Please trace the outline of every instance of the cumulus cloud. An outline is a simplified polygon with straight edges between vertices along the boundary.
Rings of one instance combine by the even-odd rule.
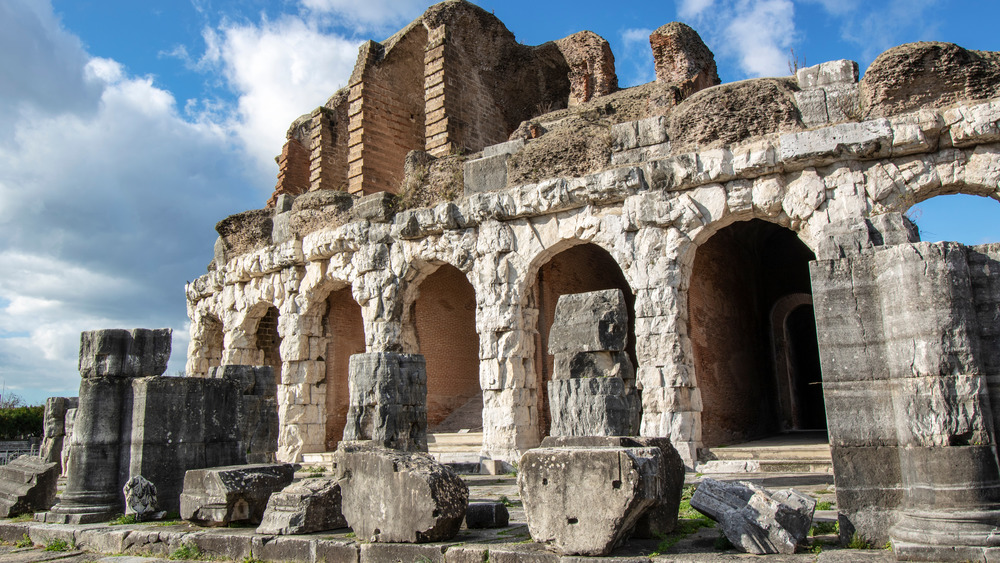
[[[49,4],[38,0],[9,0],[0,4],[0,44],[30,28],[31,49],[0,49],[0,107],[4,107],[5,128],[0,128],[0,299],[0,380],[33,403],[51,394],[75,394],[79,379],[75,366],[80,332],[99,328],[168,327],[176,329],[170,371],[183,367],[187,337],[183,284],[203,272],[211,257],[214,222],[226,215],[259,205],[270,186],[248,172],[252,167],[225,124],[185,118],[172,95],[156,85],[152,77],[131,75],[118,61],[88,55],[77,39],[62,29]]]
[[[628,87],[646,83],[655,79],[655,72],[652,52],[649,42],[649,37],[653,30],[645,28],[629,28],[621,32],[621,39],[624,51],[618,58],[618,72],[622,87]]]
[[[678,9],[677,9],[679,17],[686,20],[689,19],[694,19],[702,15],[708,8],[712,7],[714,0],[681,0],[678,4]]]
[[[365,26],[381,26],[415,19],[425,7],[433,3],[422,0],[368,0],[360,2],[356,0],[302,0],[302,4],[312,12],[333,14],[342,18],[347,18],[351,24]]]
[[[229,88],[238,95],[237,107],[227,122],[257,162],[259,173],[275,175],[274,158],[280,151],[288,125],[299,115],[321,105],[339,88],[345,86],[356,59],[360,41],[322,32],[315,26],[296,16],[287,16],[277,21],[264,20],[258,25],[225,23],[218,28],[207,28],[204,33],[206,51],[199,63],[203,68],[220,71],[226,79]]]
[[[880,53],[900,43],[900,38],[906,35],[914,36],[929,40],[935,37],[939,20],[932,16],[934,9],[942,9],[942,0],[892,0],[887,2],[873,3],[864,10],[842,10],[835,5],[829,6],[828,1],[821,2],[826,10],[841,17],[841,35],[843,39],[860,47],[862,51],[862,64],[867,65]]]

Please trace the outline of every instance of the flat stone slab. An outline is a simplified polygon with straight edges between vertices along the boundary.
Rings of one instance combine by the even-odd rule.
[[[261,524],[257,529],[257,533],[279,535],[302,534],[348,527],[341,510],[341,490],[339,482],[334,478],[313,477],[294,483],[271,495],[266,508]]]
[[[372,542],[424,543],[451,539],[457,534],[465,517],[469,494],[467,485],[452,470],[423,453],[392,450],[381,447],[372,442],[342,442],[334,457],[342,494],[342,511],[348,523],[359,538]]]
[[[10,517],[47,510],[55,503],[57,488],[57,481],[60,471],[58,462],[46,462],[42,457],[24,455],[0,467],[0,517]]]
[[[180,514],[183,519],[207,526],[223,526],[233,522],[249,522],[260,523],[271,494],[280,490],[292,483],[295,467],[290,464],[257,464],[253,465],[231,466],[192,470],[185,472],[183,492],[180,496]]]

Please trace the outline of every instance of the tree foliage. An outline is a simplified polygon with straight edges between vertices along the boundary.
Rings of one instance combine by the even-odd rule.
[[[42,436],[44,426],[44,406],[24,406],[24,400],[19,396],[12,393],[7,393],[0,398],[0,440],[16,440]]]

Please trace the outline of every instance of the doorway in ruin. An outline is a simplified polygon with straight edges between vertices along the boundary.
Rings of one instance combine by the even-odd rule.
[[[270,306],[259,320],[257,326],[255,336],[256,348],[263,355],[262,365],[272,366],[276,382],[281,382],[282,361],[280,354],[281,337],[277,331],[279,312],[276,307]]]
[[[464,274],[452,265],[443,264],[419,282],[417,297],[413,301],[410,315],[416,339],[416,352],[423,355],[426,362],[427,384],[427,427],[429,433],[452,433],[466,430],[474,432],[482,431],[483,398],[479,380],[479,340],[476,328],[476,301],[475,290]]]
[[[750,441],[787,431],[825,430],[826,424],[808,265],[816,257],[792,230],[761,220],[754,220],[735,223],[718,231],[696,249],[688,293],[689,329],[697,380],[702,400],[702,438],[705,448]]]
[[[365,352],[366,347],[363,318],[361,308],[354,299],[349,286],[332,292],[327,299],[326,310],[322,322],[324,334],[327,339],[325,354],[321,359],[325,360],[326,400],[326,425],[325,446],[327,451],[334,451],[343,437],[349,405],[349,361],[351,355]]]
[[[628,344],[626,350],[634,368],[638,368],[635,345],[635,297],[619,265],[609,253],[598,245],[588,243],[569,248],[555,255],[539,268],[530,296],[538,313],[535,341],[534,363],[536,371],[539,429],[539,439],[549,436],[551,420],[548,393],[548,382],[551,378],[553,369],[553,356],[548,353],[548,338],[558,298],[563,295],[611,289],[620,289],[624,295],[628,311]]]

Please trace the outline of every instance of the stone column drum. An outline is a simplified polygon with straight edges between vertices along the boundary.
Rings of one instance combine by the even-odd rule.
[[[122,444],[130,441],[131,415],[123,411],[131,407],[131,382],[136,377],[161,375],[165,371],[171,348],[171,329],[136,329],[130,330],[112,329],[85,332],[81,334],[79,369],[82,378],[73,435],[70,440],[66,487],[58,503],[45,517],[48,522],[83,523],[103,521],[113,514],[124,512],[120,473],[128,470],[127,459],[122,467]]]
[[[350,403],[343,437],[344,441],[371,440],[384,447],[407,451],[427,451],[426,364],[423,355],[380,352],[351,355],[349,363],[349,391]]]

